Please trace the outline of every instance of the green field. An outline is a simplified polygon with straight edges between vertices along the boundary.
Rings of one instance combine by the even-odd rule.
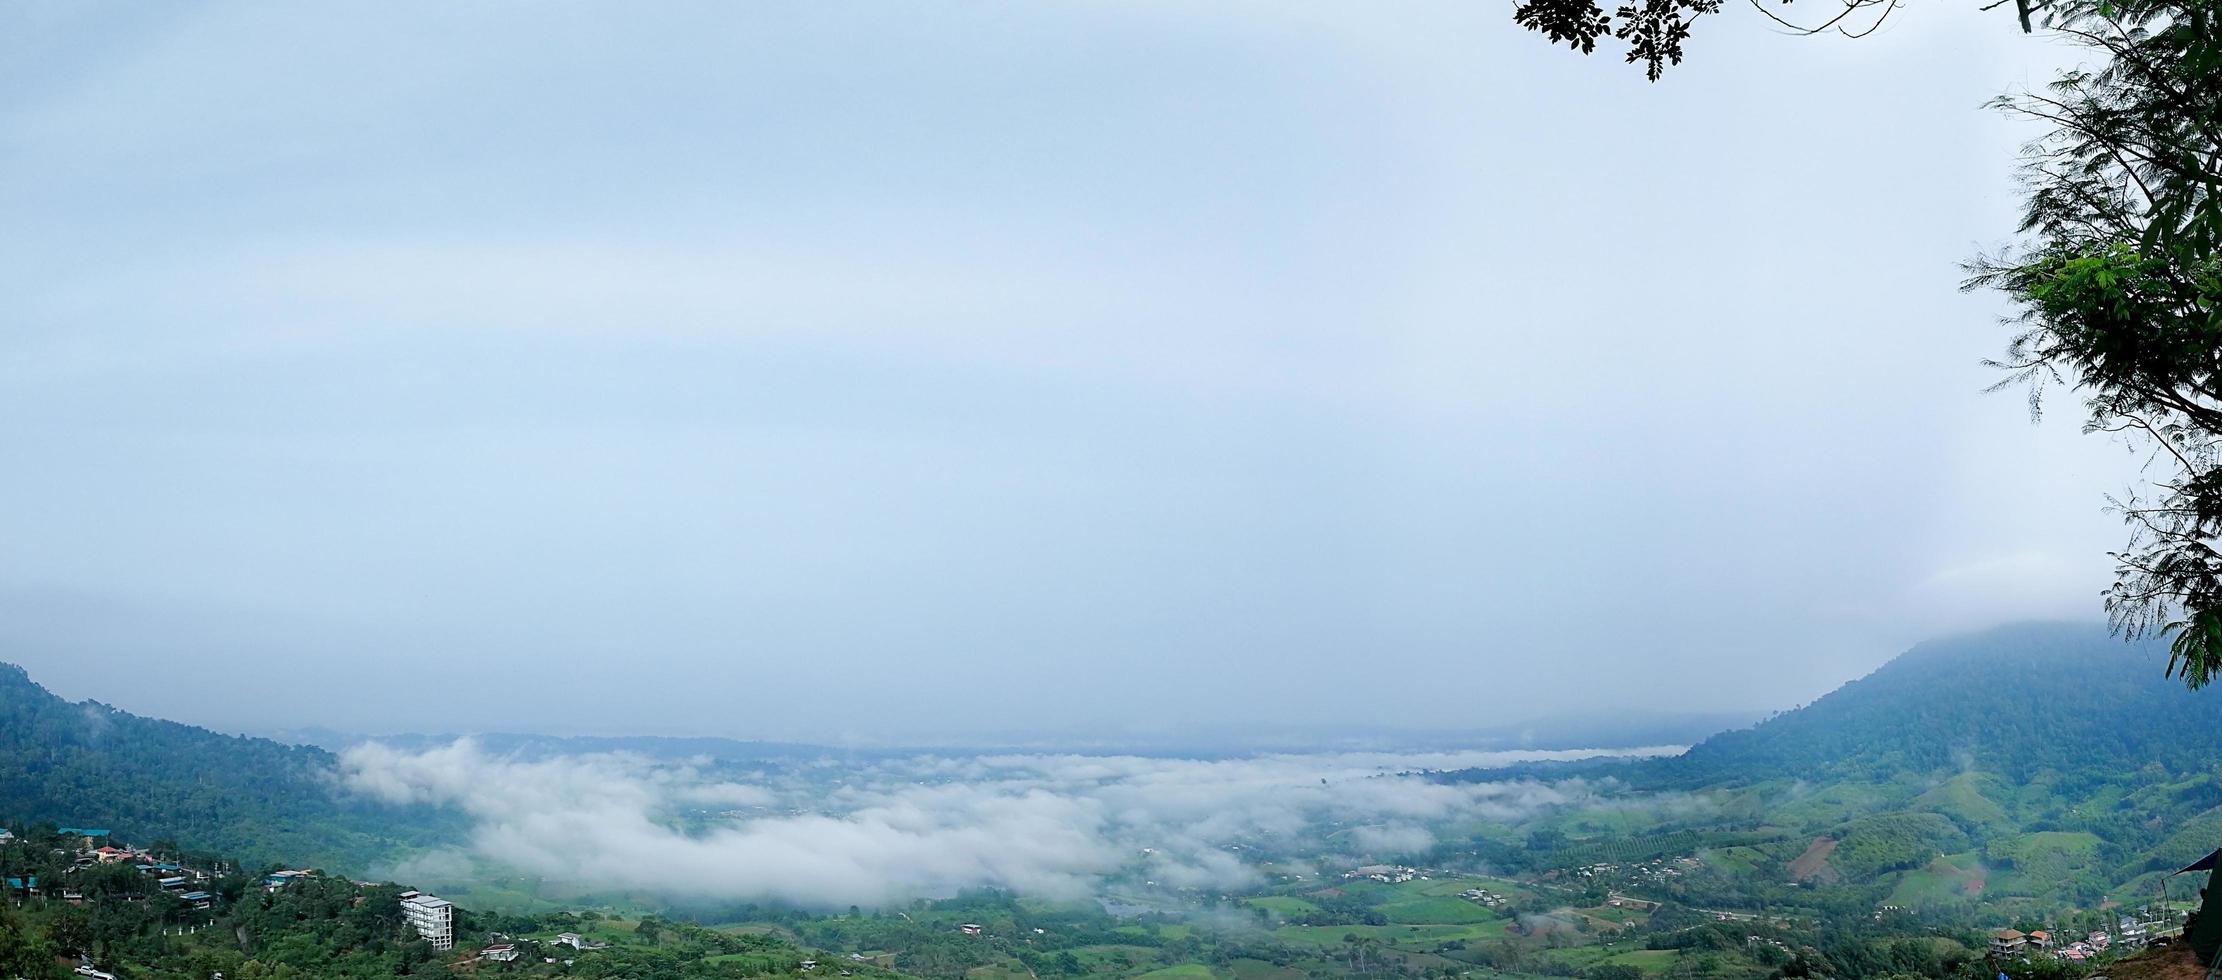
[[[1911,909],[1932,903],[1948,903],[1980,896],[1987,886],[1988,873],[1973,852],[1939,857],[1923,868],[1903,873],[1885,903]]]
[[[1481,923],[1495,921],[1500,918],[1488,909],[1466,899],[1454,897],[1431,897],[1382,905],[1378,909],[1395,925],[1451,925]]]
[[[1215,975],[1209,967],[1199,964],[1183,964],[1155,970],[1141,974],[1135,980],[1212,980]]]
[[[1646,972],[1661,972],[1673,965],[1680,953],[1675,950],[1660,950],[1641,949],[1622,952],[1604,958],[1602,962],[1639,967]]]
[[[1754,874],[1759,866],[1769,859],[1763,851],[1750,846],[1738,846],[1705,851],[1702,858],[1709,867],[1731,874]]]
[[[1985,792],[1987,783],[1995,782],[1995,777],[1975,772],[1963,772],[1915,798],[1908,808],[1928,810],[1946,815],[1966,825],[1988,827],[2009,825],[2010,821],[2007,812]]]
[[[1290,916],[1314,914],[1321,911],[1319,906],[1307,900],[1291,896],[1261,896],[1246,899],[1245,903],[1253,907],[1264,909],[1277,915]]]
[[[1157,956],[1155,948],[1133,945],[1115,945],[1107,944],[1081,947],[1074,950],[1075,956],[1083,962],[1092,966],[1114,964],[1122,958],[1138,962],[1149,962]]]
[[[1229,964],[1235,980],[1307,980],[1307,974],[1300,970],[1276,965],[1267,961],[1252,959],[1238,959]]]
[[[1284,941],[1327,949],[1340,949],[1345,935],[1357,935],[1393,945],[1428,947],[1455,940],[1471,941],[1505,937],[1503,929],[1495,923],[1461,925],[1384,925],[1286,926],[1274,931],[1275,937]]]

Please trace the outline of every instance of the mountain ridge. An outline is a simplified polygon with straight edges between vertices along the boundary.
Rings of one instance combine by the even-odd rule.
[[[110,829],[133,840],[173,839],[185,847],[274,862],[310,861],[337,869],[360,870],[437,834],[459,828],[458,818],[423,807],[395,808],[349,797],[336,783],[337,758],[320,748],[220,733],[201,727],[131,714],[96,700],[70,702],[38,685],[21,666],[0,662],[0,815],[21,824],[54,823]]]

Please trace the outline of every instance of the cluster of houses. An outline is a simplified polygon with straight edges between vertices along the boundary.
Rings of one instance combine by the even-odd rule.
[[[1989,953],[1998,958],[2026,958],[2048,956],[2074,963],[2084,963],[2115,947],[2136,948],[2145,946],[2151,934],[2151,925],[2128,916],[2122,916],[2115,932],[2091,931],[2084,938],[2063,943],[2047,930],[2035,930],[2025,933],[2012,929],[2000,930],[1993,935]]]
[[[58,837],[75,840],[77,846],[69,872],[98,865],[131,862],[138,872],[156,879],[160,890],[177,898],[196,910],[212,910],[217,898],[205,888],[213,876],[211,872],[181,866],[140,850],[117,845],[110,830],[102,828],[64,828],[57,830]],[[22,875],[0,879],[9,893],[22,898],[40,897],[46,894],[38,875]],[[65,884],[59,891],[59,898],[68,904],[81,905],[87,900],[83,891]],[[16,839],[16,834],[0,828],[0,843]],[[126,900],[138,900],[144,896],[134,894],[124,896]]]
[[[1498,908],[1506,906],[1509,902],[1509,898],[1486,889],[1477,887],[1464,890],[1460,893],[1460,897],[1479,905],[1490,908]]]
[[[574,952],[603,949],[608,944],[588,940],[580,934],[565,932],[544,943],[529,939],[519,940],[497,934],[494,938],[500,941],[486,947],[477,954],[476,959],[488,962],[513,962],[528,955],[525,946],[568,947]],[[559,962],[555,956],[545,954],[552,950],[538,950],[546,964]],[[571,966],[572,960],[564,959],[563,964]]]
[[[1657,910],[1661,903],[1613,892],[1608,894],[1607,906],[1615,908],[1624,908],[1634,911],[1647,913]]]
[[[1411,881],[1421,876],[1418,870],[1408,867],[1389,865],[1372,865],[1349,870],[1341,876],[1350,880],[1369,880],[1385,883],[1399,883]]]
[[[1564,869],[1565,876],[1585,879],[1624,878],[1635,883],[1663,884],[1702,866],[1702,862],[1693,855],[1674,858],[1657,858],[1624,866],[1614,863],[1600,863]],[[1561,876],[1557,869],[1542,875],[1545,880],[1554,880]]]

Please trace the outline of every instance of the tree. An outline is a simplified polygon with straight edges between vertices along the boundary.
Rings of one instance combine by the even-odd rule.
[[[30,926],[4,903],[0,903],[0,976],[34,978],[58,975],[60,971],[56,967],[56,949],[47,939],[36,934]]]
[[[89,916],[78,906],[65,906],[54,913],[47,923],[48,937],[51,943],[65,955],[76,955],[90,953],[94,941],[93,926]]]
[[[1684,45],[1697,18],[1721,11],[1724,0],[1628,0],[1609,14],[1594,0],[1517,0],[1514,12],[1516,24],[1546,36],[1551,43],[1563,43],[1586,55],[1594,52],[1600,40],[1609,37],[1626,44],[1625,62],[1644,65],[1647,78],[1657,82],[1668,65],[1682,62]],[[1873,32],[1900,6],[1897,0],[1839,0],[1840,8],[1817,22],[1800,24],[1775,13],[1769,5],[1791,0],[1750,0],[1754,9],[1792,32],[1807,35],[1834,32],[1857,38]],[[2031,31],[2033,9],[2047,0],[2014,0],[2023,31]],[[1985,6],[1985,10],[2007,1],[1998,0]]]
[[[1997,99],[1999,110],[2050,125],[2050,133],[2026,147],[2021,175],[2026,205],[2021,246],[1971,262],[1968,288],[1999,288],[2016,301],[2020,330],[1994,365],[2009,373],[1999,386],[2026,385],[2033,417],[2040,414],[2047,388],[2063,385],[2083,398],[2086,431],[2119,435],[2144,453],[2151,486],[2108,499],[2131,531],[2104,603],[2114,629],[2127,637],[2173,636],[2169,672],[2195,689],[2222,671],[2222,470],[2222,269],[2215,250],[2222,232],[2222,27],[2213,6],[2136,0],[2074,0],[2055,8],[2053,27],[2103,58],[2103,66],[2066,71],[2047,89]]]

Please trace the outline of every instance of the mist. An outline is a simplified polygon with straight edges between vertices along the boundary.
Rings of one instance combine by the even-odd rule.
[[[1666,753],[1676,749],[1524,751],[1419,754],[1293,754],[1213,761],[1087,755],[925,756],[854,766],[826,761],[753,782],[724,779],[693,765],[616,753],[527,759],[491,755],[470,739],[418,752],[367,743],[343,753],[341,778],[347,789],[391,804],[425,803],[458,808],[474,819],[471,838],[446,851],[417,856],[394,872],[425,881],[468,880],[481,865],[582,889],[649,894],[668,900],[776,901],[812,907],[877,906],[985,886],[1067,901],[1099,894],[1113,878],[1142,889],[1223,890],[1259,884],[1265,877],[1256,848],[1298,848],[1355,862],[1424,854],[1445,821],[1516,821],[1550,808],[1595,802],[1601,787],[1583,780],[1444,783],[1409,775],[1420,770]],[[1272,873],[1317,873],[1286,863]]]

